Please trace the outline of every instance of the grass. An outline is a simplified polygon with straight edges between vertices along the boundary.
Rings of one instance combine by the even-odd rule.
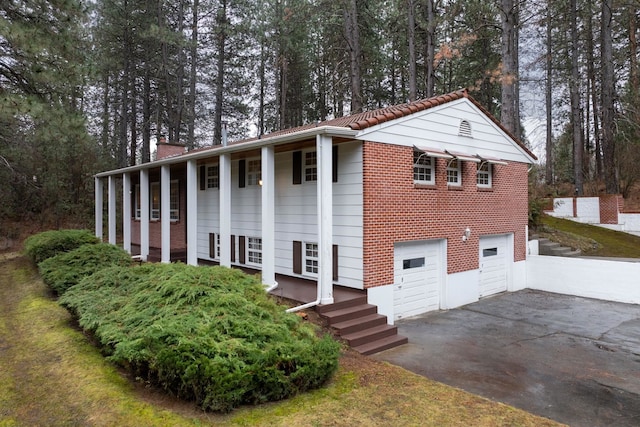
[[[360,425],[375,426],[398,425],[441,426],[552,426],[558,424],[511,407],[485,399],[419,376],[397,367],[346,351],[340,359],[340,368],[327,387],[283,401],[255,406],[244,406],[229,414],[204,413],[193,404],[176,400],[160,391],[147,387],[144,381],[130,379],[103,358],[99,352],[74,325],[69,314],[53,300],[31,263],[25,257],[5,256],[0,258],[0,390],[0,426],[40,426],[63,425],[100,426],[170,426],[238,425],[278,426],[299,425]]]
[[[581,223],[565,219],[552,217],[545,215],[542,220],[543,224],[543,228],[539,234],[544,237],[548,237],[552,240],[574,248],[581,248],[583,255],[611,257],[640,258],[640,237],[626,233],[607,229],[602,227]]]

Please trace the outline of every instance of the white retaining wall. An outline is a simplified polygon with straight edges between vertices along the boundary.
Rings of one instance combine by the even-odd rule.
[[[527,259],[527,288],[563,294],[627,303],[640,304],[640,263],[579,258],[530,255]]]

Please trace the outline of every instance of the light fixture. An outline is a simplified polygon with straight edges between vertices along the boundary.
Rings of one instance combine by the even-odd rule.
[[[263,184],[262,179],[258,180],[259,187],[260,186],[264,185]]]
[[[462,241],[465,242],[469,240],[471,233],[471,231],[469,227],[467,227],[464,231],[462,238]]]

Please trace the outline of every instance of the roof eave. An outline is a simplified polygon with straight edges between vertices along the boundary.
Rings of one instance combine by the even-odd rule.
[[[268,136],[250,141],[236,144],[214,146],[209,149],[196,151],[141,164],[98,173],[94,175],[97,178],[102,178],[114,175],[133,172],[145,169],[155,168],[167,165],[182,163],[192,160],[198,160],[229,153],[241,152],[272,145],[279,145],[303,140],[320,135],[335,137],[351,138],[355,138],[359,132],[346,127],[328,126],[320,126],[315,128],[307,129],[297,132],[269,137]]]

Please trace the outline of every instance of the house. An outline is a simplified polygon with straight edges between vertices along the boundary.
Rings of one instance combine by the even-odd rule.
[[[536,157],[463,90],[449,94],[277,132],[253,139],[185,152],[181,145],[159,144],[157,161],[96,174],[96,234],[102,238],[104,197],[103,181],[107,181],[108,241],[115,243],[117,208],[121,204],[123,245],[127,251],[138,251],[144,260],[158,253],[160,261],[167,262],[182,255],[188,264],[211,263],[259,270],[265,286],[276,287],[276,277],[317,282],[318,299],[307,305],[333,305],[335,289],[358,289],[388,322],[434,310],[458,307],[495,293],[523,289],[526,285],[525,266],[528,212],[528,169]],[[116,201],[120,184],[124,198]]]

